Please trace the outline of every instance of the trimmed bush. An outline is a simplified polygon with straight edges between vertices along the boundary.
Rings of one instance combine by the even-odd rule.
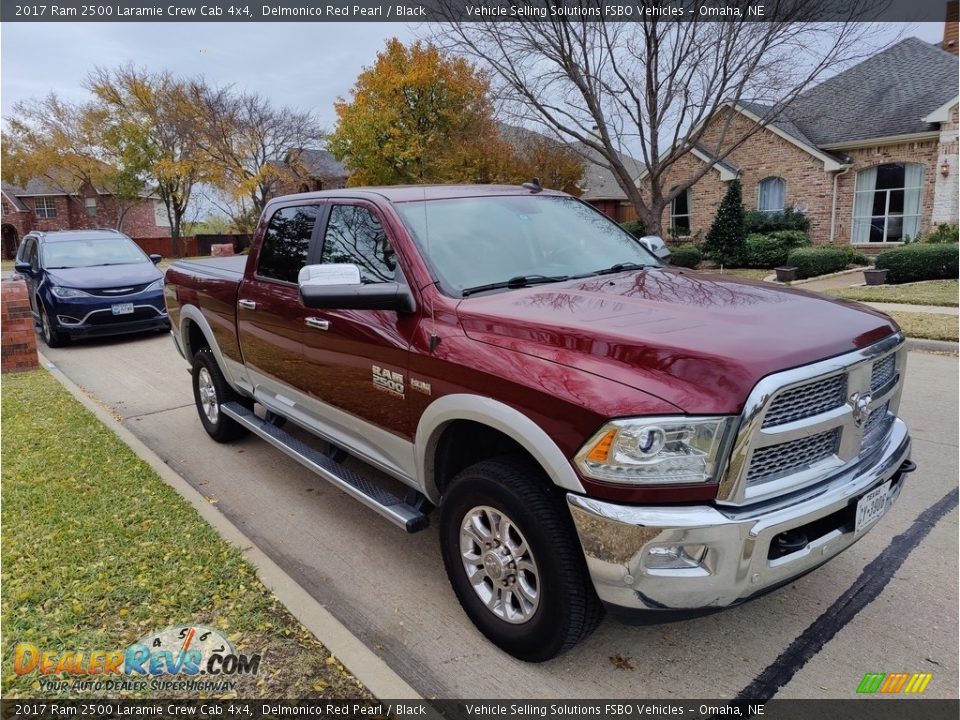
[[[791,230],[801,231],[805,233],[809,230],[809,220],[804,213],[796,211],[790,207],[781,212],[763,212],[758,210],[747,212],[744,219],[744,227],[747,234],[756,233],[769,234],[776,231]]]
[[[695,269],[702,262],[702,252],[694,245],[687,244],[671,249],[670,264],[674,266]]]
[[[846,253],[848,265],[864,266],[871,265],[872,263],[871,259],[866,255],[854,249],[853,247],[843,245],[836,248]]]
[[[773,268],[785,264],[790,250],[783,242],[769,235],[754,233],[746,237],[746,252],[743,264],[750,268]]]
[[[621,223],[621,227],[628,232],[638,238],[647,235],[646,230],[642,221],[638,220],[626,221],[628,222]]]
[[[845,270],[848,264],[848,255],[844,249],[836,247],[810,247],[796,249],[790,252],[787,259],[787,265],[797,267],[797,275],[799,279],[803,279]]]
[[[956,279],[958,275],[958,244],[923,244],[914,244],[882,253],[877,259],[876,264],[877,269],[888,269],[887,282],[891,284],[898,284],[940,279]]]
[[[781,230],[768,233],[769,237],[776,239],[784,243],[788,248],[792,249],[809,245],[809,241],[807,233],[802,230]]]

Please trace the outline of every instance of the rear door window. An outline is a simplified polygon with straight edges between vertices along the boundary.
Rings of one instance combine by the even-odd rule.
[[[313,205],[282,208],[276,211],[270,219],[263,239],[258,262],[257,273],[260,277],[296,284],[300,269],[308,263],[311,242],[322,207]]]

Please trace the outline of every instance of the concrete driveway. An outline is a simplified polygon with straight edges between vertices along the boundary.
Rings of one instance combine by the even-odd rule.
[[[464,616],[444,576],[435,528],[408,536],[256,438],[219,446],[206,436],[195,413],[187,367],[166,335],[85,343],[44,353],[69,377],[112,411],[135,433],[426,698],[732,698],[745,691],[753,697],[852,697],[865,672],[933,672],[926,696],[958,697],[958,536],[956,507],[958,418],[957,358],[911,352],[901,413],[912,428],[918,473],[911,475],[897,505],[861,542],[822,568],[776,592],[740,607],[695,620],[633,628],[608,618],[588,641],[552,662],[534,666],[512,659],[487,642]]]

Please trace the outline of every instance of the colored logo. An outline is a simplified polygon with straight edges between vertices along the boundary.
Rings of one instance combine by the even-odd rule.
[[[933,677],[933,673],[867,673],[858,686],[856,692],[860,694],[896,694],[900,693],[911,694],[919,694],[924,692]]]
[[[25,675],[35,671],[42,675],[93,676],[127,676],[156,677],[164,675],[211,676],[257,674],[261,658],[259,654],[248,655],[237,653],[232,645],[219,631],[201,626],[187,626],[171,627],[143,638],[124,650],[103,650],[87,652],[67,649],[62,651],[43,650],[31,643],[18,643],[14,655],[14,670],[17,675]]]

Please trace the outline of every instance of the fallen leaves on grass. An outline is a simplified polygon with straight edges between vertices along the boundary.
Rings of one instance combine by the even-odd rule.
[[[123,649],[152,632],[180,624],[205,625],[228,633],[239,653],[261,653],[260,674],[237,677],[236,693],[243,697],[294,698],[371,698],[370,694],[265,588],[239,550],[226,544],[200,516],[110,431],[80,405],[44,370],[4,377],[3,395],[2,578],[3,667],[12,668],[15,644],[26,641],[51,651]],[[36,675],[7,674],[2,681],[3,697],[104,697],[104,692],[39,691]],[[131,697],[157,696],[148,683],[146,692],[121,693]],[[198,695],[163,691],[169,697]]]

